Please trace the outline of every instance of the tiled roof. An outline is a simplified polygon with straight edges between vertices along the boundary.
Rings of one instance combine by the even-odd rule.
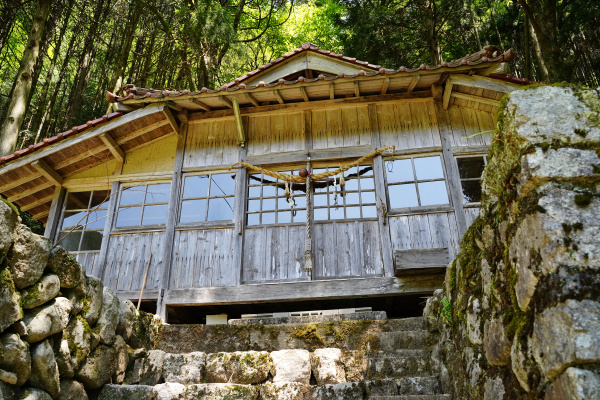
[[[509,74],[490,74],[489,77],[490,78],[502,80],[507,82],[514,83],[522,85],[538,84],[542,84],[545,82],[532,81],[526,78],[521,78],[515,77]]]
[[[44,139],[41,142],[31,145],[24,149],[16,151],[14,153],[1,157],[0,158],[0,165],[1,165],[34,152],[38,150],[80,133],[88,129],[102,124],[123,115],[119,112],[115,112],[107,115],[104,115],[100,118],[89,121],[85,124],[73,127],[72,129],[58,134],[49,138]]]
[[[487,46],[479,52],[473,53],[453,61],[445,62],[436,66],[429,66],[422,64],[416,68],[401,67],[397,70],[384,68],[337,54],[321,50],[309,43],[305,43],[300,47],[276,60],[261,67],[215,90],[204,88],[194,93],[187,90],[160,90],[149,88],[140,88],[130,84],[123,86],[123,96],[107,92],[106,97],[108,102],[123,102],[131,99],[140,100],[147,98],[174,98],[185,95],[212,94],[222,92],[234,92],[241,89],[254,89],[262,87],[275,87],[281,85],[291,85],[302,82],[309,83],[324,80],[328,81],[343,78],[351,79],[360,76],[395,75],[420,71],[429,71],[458,68],[466,65],[473,66],[511,61],[516,56],[512,48],[503,54],[497,46]],[[355,74],[346,74],[342,73],[336,76],[328,77],[321,75],[313,79],[309,79],[302,77],[292,81],[281,79],[273,83],[260,82],[255,85],[247,86],[242,81],[262,70],[270,67],[299,52],[318,50],[323,54],[348,61],[377,70],[367,72],[362,70]]]

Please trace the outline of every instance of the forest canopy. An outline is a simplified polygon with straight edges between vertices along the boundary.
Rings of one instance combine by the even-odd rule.
[[[108,112],[105,91],[118,92],[124,84],[161,89],[199,90],[203,87],[216,88],[278,57],[305,42],[311,42],[319,47],[390,68],[403,66],[434,65],[472,53],[489,44],[497,45],[503,52],[512,47],[518,56],[511,66],[512,75],[538,81],[554,82],[569,81],[597,87],[600,74],[600,2],[595,0],[175,0],[4,0],[0,6],[0,111],[2,156]]]

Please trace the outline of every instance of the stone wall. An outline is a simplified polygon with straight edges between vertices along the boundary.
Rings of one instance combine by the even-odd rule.
[[[455,399],[600,399],[600,91],[573,87],[543,86],[515,91],[504,99],[499,116],[499,131],[489,153],[483,180],[483,196],[481,212],[463,239],[460,253],[447,270],[444,289],[437,291],[425,309],[430,331],[442,331],[441,339],[434,352],[441,363],[439,367]]]
[[[88,399],[86,390],[94,390],[108,382],[122,383],[131,355],[135,353],[133,348],[149,347],[152,334],[161,321],[149,314],[138,312],[130,301],[122,301],[97,278],[86,276],[85,271],[69,253],[60,247],[53,248],[49,240],[33,233],[21,222],[14,209],[4,202],[0,203],[0,399]]]

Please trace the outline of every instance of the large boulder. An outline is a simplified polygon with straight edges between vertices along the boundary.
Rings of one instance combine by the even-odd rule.
[[[143,385],[120,385],[108,384],[103,386],[98,395],[98,400],[153,400],[152,390],[153,386]]]
[[[258,398],[259,390],[258,386],[223,383],[209,383],[207,384],[196,384],[188,386],[183,398],[187,400],[203,399],[204,400],[221,400],[225,399],[248,400],[255,400]]]
[[[316,349],[313,353],[312,359],[311,361],[313,373],[319,385],[344,383],[346,380],[344,366],[342,360],[342,352],[340,349],[332,348],[325,348],[321,349]]]
[[[37,307],[56,297],[60,290],[60,282],[58,276],[54,274],[49,274],[44,276],[37,282],[31,286],[26,288],[21,292],[22,300],[22,307],[25,309],[29,309]]]
[[[31,374],[27,383],[32,386],[43,390],[50,394],[53,398],[57,397],[60,390],[59,372],[52,348],[47,339],[38,343],[37,343],[31,347],[31,353],[32,363]]]
[[[87,302],[82,311],[84,317],[90,326],[93,326],[98,320],[102,306],[103,296],[103,291],[104,287],[102,282],[99,279],[92,276],[86,276],[86,286]]]
[[[0,263],[4,260],[13,241],[13,232],[19,222],[19,218],[17,212],[10,206],[3,201],[0,201]]]
[[[158,384],[161,380],[163,375],[163,366],[166,354],[164,351],[158,350],[149,350],[147,356],[143,360],[140,372],[139,383],[143,385],[154,385]]]
[[[129,355],[127,345],[124,340],[120,335],[116,335],[115,341],[112,347],[114,347],[116,355],[116,368],[112,380],[112,382],[119,384],[123,383],[128,366],[129,362]]]
[[[28,334],[24,339],[30,343],[35,343],[63,330],[67,326],[72,305],[70,301],[63,297],[58,297],[53,300],[39,307],[32,309],[26,311],[23,320],[27,328]]]
[[[150,396],[157,400],[182,400],[184,394],[186,390],[186,386],[179,383],[168,382],[153,386]]]
[[[191,352],[193,353],[181,354],[175,354],[167,353],[165,356],[163,366],[163,375],[165,382],[170,382],[183,384],[185,385],[202,383],[202,380],[206,357],[205,353],[201,352]]]
[[[572,367],[568,367],[550,387],[546,393],[545,400],[562,400],[564,399],[575,400],[600,399],[600,375],[591,371]]]
[[[137,312],[136,308],[130,300],[120,300],[119,309],[119,321],[116,329],[116,333],[122,336],[127,343],[131,337],[133,330],[134,323],[137,316]]]
[[[30,387],[25,389],[19,398],[19,400],[50,400],[53,398],[48,393],[43,390],[36,388],[35,388]]]
[[[85,273],[81,266],[77,261],[75,257],[62,247],[58,246],[52,249],[48,263],[48,269],[54,273],[59,277],[61,288],[73,288],[80,287],[85,288]]]
[[[310,354],[308,350],[298,349],[294,349],[290,350],[284,350],[271,352],[271,356],[273,360],[273,383],[290,382],[295,382],[305,384],[309,384],[311,372]]]
[[[32,233],[30,229],[26,226],[22,224],[16,227],[14,238],[14,243],[8,254],[8,265],[11,270],[15,284],[18,289],[24,288],[33,284],[40,279],[48,263],[49,256],[52,246],[50,241],[45,237]]]
[[[312,388],[310,385],[296,382],[281,382],[277,383],[267,383],[260,386],[260,398],[263,400],[304,400],[311,399]]]
[[[97,389],[109,381],[116,369],[116,352],[114,348],[100,344],[86,359],[80,370],[75,373],[75,378],[82,383],[86,389]]]
[[[112,290],[104,286],[103,293],[102,307],[101,309],[99,318],[93,330],[100,336],[101,343],[108,345],[113,345],[115,338],[116,330],[119,320],[119,312],[120,304],[119,300]]]
[[[4,331],[8,327],[23,317],[22,309],[20,305],[21,299],[20,293],[17,291],[9,269],[5,268],[5,269],[0,270],[0,332]],[[0,204],[4,204],[1,201]]]
[[[313,399],[326,400],[336,400],[340,399],[355,400],[362,400],[364,397],[365,388],[363,382],[354,382],[348,383],[330,384],[314,387]]]
[[[60,392],[56,400],[88,400],[88,397],[83,385],[79,382],[75,380],[62,378],[60,384]]]
[[[206,378],[207,382],[222,383],[256,384],[266,381],[273,366],[272,358],[268,352],[250,351],[246,352],[218,353],[208,354],[206,360]]]
[[[0,368],[13,373],[17,375],[17,385],[20,386],[24,384],[30,376],[31,370],[31,359],[28,345],[20,339],[19,334],[10,333],[6,333],[0,336],[0,341],[4,350],[2,361],[0,364]]]
[[[511,344],[507,336],[506,329],[503,323],[502,319],[498,318],[487,320],[484,327],[484,336],[483,345],[486,357],[489,364],[499,366],[507,365],[510,359],[510,352]]]
[[[577,301],[568,299],[566,302],[546,310],[535,318],[530,345],[533,355],[542,372],[547,380],[552,381],[567,368],[573,364],[595,362],[600,359],[600,312],[600,303],[589,300]]]
[[[77,316],[71,321],[63,332],[60,345],[60,349],[57,353],[57,359],[61,375],[65,375],[69,377],[73,376],[74,371],[78,370],[88,356],[95,344],[93,333],[86,322],[81,316]]]

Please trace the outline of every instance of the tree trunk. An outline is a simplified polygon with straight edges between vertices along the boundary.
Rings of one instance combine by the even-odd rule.
[[[531,63],[530,56],[531,52],[530,39],[530,34],[528,18],[526,14],[523,15],[524,19],[524,64],[525,70],[524,77],[527,79],[531,79]]]
[[[538,79],[541,81],[548,81],[548,69],[545,63],[539,43],[537,36],[531,25],[528,19],[529,36],[533,45],[533,48],[535,52],[538,69],[540,75]]]
[[[39,6],[34,19],[15,82],[15,87],[0,134],[1,147],[0,152],[3,156],[13,151],[17,141],[20,128],[24,118],[31,89],[32,77],[39,54],[39,48],[45,25],[49,15],[50,4],[50,0],[39,0]]]

